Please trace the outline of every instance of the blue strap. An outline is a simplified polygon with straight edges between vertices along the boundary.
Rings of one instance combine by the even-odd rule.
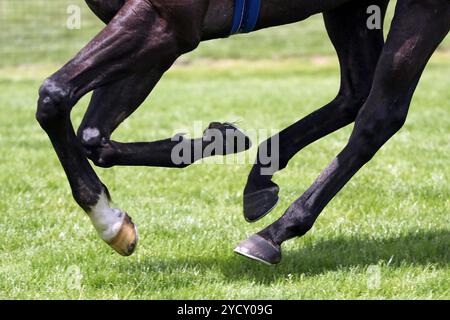
[[[232,35],[238,33],[248,33],[254,30],[258,21],[261,4],[261,0],[235,0],[235,4],[233,22],[232,29],[230,33]]]
[[[234,16],[233,21],[232,29],[230,33],[231,35],[239,32],[243,22],[244,18],[244,14],[245,4],[246,0],[235,0]]]
[[[255,29],[259,16],[260,10],[261,0],[248,0],[247,2],[245,19],[243,24],[241,28],[241,32],[243,33],[247,33],[251,32]]]

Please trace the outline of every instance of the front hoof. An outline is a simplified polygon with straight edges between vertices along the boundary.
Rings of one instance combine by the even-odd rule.
[[[279,189],[278,185],[274,184],[274,186],[260,190],[250,193],[244,194],[243,204],[244,210],[244,216],[246,221],[251,223],[257,221],[261,219],[271,212],[277,205],[279,201],[278,192],[279,194]]]
[[[278,264],[281,260],[281,247],[272,243],[258,235],[253,235],[248,239],[243,241],[235,248],[234,252],[241,255],[246,257],[263,263],[267,265],[273,265]]]
[[[139,239],[136,226],[128,215],[126,215],[123,222],[122,226],[118,233],[111,241],[107,242],[109,246],[110,246],[118,253],[123,256],[128,256],[132,255],[136,248]]]

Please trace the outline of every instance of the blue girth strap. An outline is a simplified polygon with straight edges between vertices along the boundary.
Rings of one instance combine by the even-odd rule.
[[[254,30],[259,17],[259,15],[261,4],[261,0],[234,0],[235,4],[233,22],[232,28],[230,34],[231,35],[238,33],[248,33]]]

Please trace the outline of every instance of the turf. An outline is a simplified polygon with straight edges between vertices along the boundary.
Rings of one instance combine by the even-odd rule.
[[[15,64],[54,63],[60,64],[64,63],[86,44],[104,25],[89,10],[83,0],[19,0],[1,0],[0,5],[0,66]],[[254,33],[249,36],[235,36],[231,38],[203,43],[199,49],[184,58],[184,61],[192,61],[199,58],[220,59],[282,59],[292,57],[334,55],[334,50],[327,39],[321,15],[315,15],[306,21],[278,28],[269,29]],[[77,5],[81,12],[81,29],[67,29],[66,24],[69,16],[66,12],[68,5]],[[389,28],[396,1],[392,0],[385,24],[386,32]],[[450,47],[450,36],[440,46],[440,51],[448,51]]]
[[[148,168],[117,168],[97,171],[109,188],[117,205],[128,211],[138,225],[141,239],[137,252],[130,258],[119,257],[98,239],[87,217],[75,204],[63,172],[47,138],[34,119],[37,89],[44,78],[58,68],[68,51],[55,55],[55,59],[30,55],[26,65],[11,60],[0,68],[0,213],[0,298],[99,299],[205,299],[229,298],[248,299],[391,299],[450,299],[450,168],[449,164],[450,94],[448,87],[450,57],[445,49],[433,57],[417,90],[406,125],[325,209],[314,228],[307,236],[285,243],[283,263],[275,267],[260,265],[233,254],[232,250],[239,241],[273,221],[299,196],[346,143],[351,127],[331,135],[302,151],[275,180],[281,187],[281,203],[269,216],[254,225],[245,224],[242,214],[242,192],[250,164],[202,164],[179,170]],[[329,101],[337,93],[339,70],[322,30],[310,39],[323,49],[297,56],[285,54],[275,57],[277,44],[270,46],[257,58],[249,56],[246,49],[236,45],[239,54],[224,61],[224,56],[200,53],[214,49],[214,42],[208,43],[196,53],[186,58],[167,74],[148,100],[116,133],[114,138],[121,141],[139,141],[166,138],[183,129],[192,129],[194,121],[202,121],[205,127],[210,121],[237,121],[243,129],[281,129]],[[73,113],[74,123],[79,123],[88,101],[85,97]],[[251,48],[264,33],[247,37],[247,46]],[[288,41],[289,28],[278,31]],[[220,42],[216,46],[220,52],[226,46]],[[90,36],[87,31],[79,39]]]

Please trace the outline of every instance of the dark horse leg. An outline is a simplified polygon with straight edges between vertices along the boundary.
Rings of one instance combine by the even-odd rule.
[[[450,31],[450,6],[447,0],[422,1],[414,0],[398,1],[391,30],[376,70],[373,87],[367,100],[357,116],[354,129],[347,145],[303,195],[295,201],[280,219],[257,234],[244,241],[236,248],[236,252],[265,263],[276,264],[281,260],[281,244],[288,239],[303,235],[311,229],[319,214],[329,202],[360,168],[366,164],[376,153],[404,124],[412,97],[427,62],[439,44]]]
[[[78,131],[78,135],[87,152],[86,155],[97,165],[103,167],[110,167],[116,165],[175,167],[182,168],[204,157],[219,154],[236,153],[248,149],[251,144],[249,139],[237,128],[229,124],[213,123],[202,138],[191,140],[183,140],[183,144],[188,146],[191,154],[182,162],[174,162],[172,151],[181,142],[177,139],[168,139],[154,142],[120,143],[109,139],[111,134],[122,121],[135,111],[157,83],[167,67],[160,68],[160,66],[150,72],[137,74],[116,83],[95,90],[90,106]],[[277,9],[273,10],[274,3],[268,1],[263,3],[261,17],[257,29],[273,25],[286,23],[307,18],[310,15],[345,2],[347,0],[333,1],[323,1],[319,2],[308,0],[301,3],[293,3],[283,0],[276,3]],[[210,3],[203,26],[202,40],[225,36],[233,6],[232,1],[224,1],[220,3]],[[111,2],[104,0],[86,0],[93,10],[103,21],[107,22],[124,2],[119,0]],[[217,144],[215,139],[211,139],[211,132],[223,142],[221,146]],[[166,9],[162,3],[161,11]],[[168,61],[168,67],[174,61]],[[214,147],[210,148],[214,140]],[[189,9],[183,8],[184,12]]]
[[[167,66],[167,61],[174,61],[181,53],[189,51],[196,46],[200,35],[194,34],[197,29],[193,27],[190,34],[186,28],[182,33],[175,27],[169,26],[168,22],[160,16],[150,2],[139,0],[128,0],[106,28],[97,36],[72,60],[47,80],[41,88],[36,117],[42,127],[47,133],[51,141],[68,178],[75,200],[88,214],[101,238],[122,255],[128,255],[133,252],[137,242],[137,233],[133,223],[125,212],[110,207],[108,191],[89,164],[85,156],[82,146],[76,136],[70,118],[71,109],[82,96],[92,90],[146,71],[150,72],[157,66]],[[192,21],[203,21],[201,16],[206,11],[199,3],[197,10],[191,16]]]
[[[111,133],[117,128],[119,124],[135,111],[141,104],[152,90],[166,69],[156,68],[148,73],[138,73],[120,81],[95,90],[87,112],[78,131],[78,135],[87,155],[97,166],[110,167],[117,165],[138,166],[150,166],[176,168],[183,168],[199,160],[209,156],[222,155],[241,152],[251,147],[250,139],[234,125],[226,123],[212,123],[204,133],[203,138],[189,139],[179,136],[155,142],[123,143],[110,140]]]
[[[170,58],[160,65],[155,66],[150,72],[137,73],[119,81],[95,90],[91,102],[78,131],[78,136],[86,151],[86,155],[98,166],[105,167],[111,167],[115,165],[173,167],[182,168],[207,156],[220,155],[240,152],[248,149],[251,145],[250,139],[236,127],[230,124],[212,123],[201,139],[185,139],[180,136],[154,142],[128,143],[121,143],[110,140],[111,133],[129,116],[137,109],[151,92],[163,74],[172,64],[174,60]],[[86,0],[89,6],[99,18],[108,23],[120,9],[125,2],[121,0],[111,2],[107,0]],[[181,156],[177,158],[185,161],[175,161],[172,153],[175,147],[181,145],[191,152],[187,157]]]
[[[383,0],[378,2],[354,1],[343,5],[324,14],[325,24],[330,38],[337,52],[341,68],[341,86],[337,96],[333,101],[287,128],[268,140],[262,143],[260,150],[270,150],[273,141],[279,141],[279,170],[284,169],[292,157],[309,144],[353,122],[359,110],[367,98],[371,87],[376,66],[384,44],[383,30],[370,30],[367,26],[367,15],[366,11],[369,4],[378,4],[381,8],[384,19],[388,1]],[[249,175],[244,192],[244,217],[249,222],[254,222],[264,217],[274,208],[278,201],[279,187],[271,180],[275,170],[269,169],[273,164],[263,163],[258,157]]]

